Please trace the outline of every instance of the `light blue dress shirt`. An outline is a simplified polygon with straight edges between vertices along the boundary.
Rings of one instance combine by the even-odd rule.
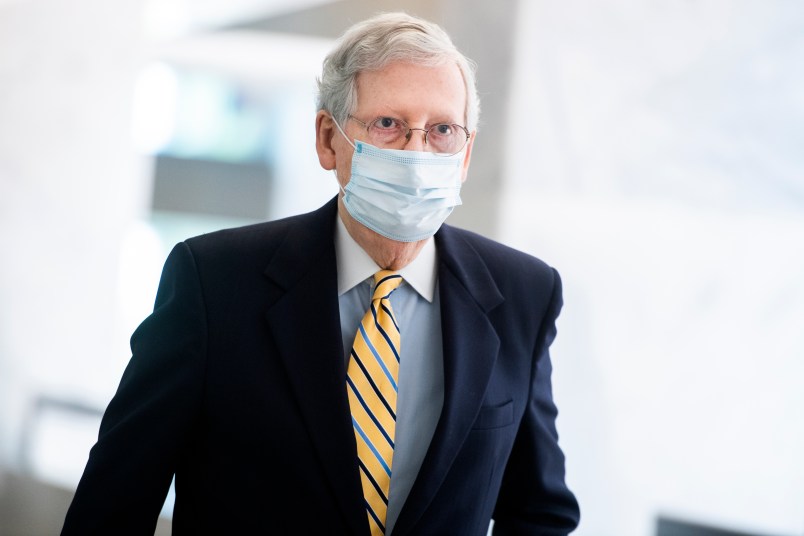
[[[400,365],[398,383],[397,413],[395,445],[386,522],[386,534],[390,534],[417,475],[434,433],[443,405],[444,388],[443,359],[440,307],[437,289],[437,266],[435,245],[431,237],[414,261],[399,271],[405,282],[393,292],[390,299],[395,318],[400,328]],[[369,256],[350,236],[341,219],[337,217],[335,242],[337,263],[340,318],[345,361],[347,365],[358,325],[368,308],[373,291],[373,275],[380,269]]]

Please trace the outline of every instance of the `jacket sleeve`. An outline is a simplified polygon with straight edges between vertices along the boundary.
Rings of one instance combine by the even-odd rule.
[[[91,450],[88,462],[65,520],[62,535],[153,534],[182,449],[194,425],[203,388],[207,330],[203,297],[194,259],[189,247],[182,242],[176,246],[167,259],[159,286],[154,311],[137,329],[131,339],[132,357],[122,377],[121,382],[102,419],[98,440]]]
[[[578,504],[574,496],[565,483],[565,458],[559,446],[555,422],[557,410],[552,398],[551,376],[552,368],[548,349],[556,335],[555,322],[563,303],[561,279],[554,269],[553,292],[540,329],[535,350],[529,401],[507,465],[494,515],[494,536],[528,535],[551,536],[566,535],[576,528],[580,517]]]

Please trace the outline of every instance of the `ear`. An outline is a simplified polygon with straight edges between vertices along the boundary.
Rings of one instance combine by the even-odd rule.
[[[315,124],[316,132],[316,149],[320,165],[327,170],[335,169],[336,165],[336,158],[335,151],[332,145],[333,138],[335,135],[335,125],[329,113],[323,110],[317,112]]]
[[[465,149],[464,158],[462,165],[462,170],[461,181],[464,182],[466,180],[470,162],[473,145],[474,139],[475,141],[476,130],[471,133]]]

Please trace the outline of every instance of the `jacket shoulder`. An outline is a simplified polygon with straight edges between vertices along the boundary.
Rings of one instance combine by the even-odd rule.
[[[286,240],[291,239],[301,242],[296,245],[301,248],[314,247],[317,242],[326,240],[327,234],[333,231],[336,208],[334,200],[313,212],[292,216],[277,220],[220,230],[190,238],[184,241],[196,259],[219,259],[223,260],[235,258],[243,259],[248,258],[259,262],[263,267]]]

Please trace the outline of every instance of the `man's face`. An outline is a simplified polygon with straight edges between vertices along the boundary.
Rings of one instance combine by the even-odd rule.
[[[426,128],[439,123],[453,123],[465,125],[466,92],[463,78],[457,65],[450,63],[435,67],[426,67],[397,61],[378,71],[360,73],[357,79],[357,106],[352,115],[361,121],[368,123],[385,116],[403,120],[412,128]],[[332,124],[329,131],[331,152],[323,158],[319,140],[319,158],[323,167],[327,169],[335,168],[340,186],[345,187],[351,177],[351,161],[354,149]],[[351,140],[359,140],[369,142],[365,127],[356,121],[348,120],[342,127]],[[414,130],[404,149],[408,150],[427,151],[422,131]],[[474,133],[465,150],[462,179],[466,179]],[[318,135],[322,136],[321,125],[325,126],[332,122],[320,112]]]

